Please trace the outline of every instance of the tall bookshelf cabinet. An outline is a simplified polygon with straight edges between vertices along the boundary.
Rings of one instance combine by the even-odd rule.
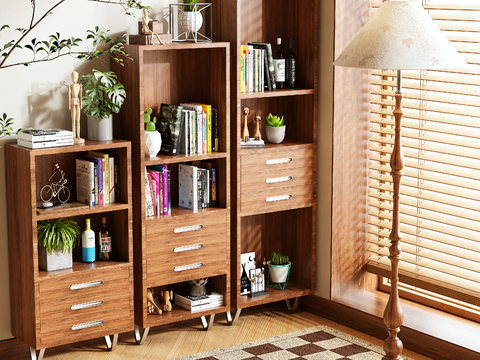
[[[232,110],[231,114],[232,200],[231,270],[232,282],[231,293],[232,309],[236,309],[233,324],[243,308],[284,300],[291,310],[295,309],[301,296],[314,293],[315,289],[316,194],[317,105],[318,51],[318,0],[213,0],[213,31],[215,40],[231,42]],[[251,42],[270,42],[275,54],[277,38],[282,38],[282,52],[287,55],[289,39],[293,39],[293,47],[296,57],[296,88],[249,94],[240,94],[240,47]],[[292,264],[288,286],[282,290],[267,287],[268,295],[254,297],[240,296],[240,254],[255,251],[258,268],[265,257],[269,260],[272,252],[280,252],[290,257]],[[266,144],[265,148],[253,149],[241,149],[240,142],[244,118],[241,111],[245,107],[250,108],[249,125],[250,135],[255,133],[254,116],[259,115],[264,120],[269,113],[286,116],[286,136],[282,144],[269,144],[265,137],[265,129],[262,121],[260,129]],[[277,179],[282,181],[268,183],[267,179]]]
[[[213,322],[215,314],[229,311],[230,307],[230,106],[230,43],[213,42],[208,43],[191,43],[164,45],[126,45],[125,50],[134,61],[125,60],[125,66],[112,64],[112,69],[118,76],[118,80],[126,86],[127,99],[121,111],[115,118],[115,137],[132,140],[132,173],[133,181],[135,290],[135,333],[137,342],[143,343],[150,327],[200,317],[204,327],[208,328]],[[180,105],[187,102],[208,103],[219,110],[219,151],[204,155],[188,156],[181,154],[173,156],[159,154],[154,157],[146,157],[144,153],[144,114],[149,107],[153,110],[152,116],[159,117],[161,103]],[[178,165],[198,160],[210,161],[218,166],[217,206],[200,210],[196,213],[178,206]],[[160,315],[147,313],[147,289],[153,289],[154,294],[164,290],[187,291],[188,280],[209,277],[208,288],[224,295],[224,305],[205,311],[194,313],[174,305],[172,312],[164,312]],[[145,168],[152,165],[167,164],[171,174],[171,214],[147,217],[145,210]],[[176,248],[193,246],[197,249],[178,252]]]

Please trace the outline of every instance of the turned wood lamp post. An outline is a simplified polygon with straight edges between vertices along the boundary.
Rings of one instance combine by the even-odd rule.
[[[390,293],[383,317],[389,335],[385,341],[383,347],[386,354],[382,360],[400,360],[403,347],[401,340],[397,336],[403,321],[403,311],[399,300],[398,287],[398,271],[401,254],[400,242],[401,238],[399,219],[399,198],[401,178],[403,174],[404,160],[401,144],[401,121],[403,114],[402,108],[401,75],[402,70],[442,69],[462,67],[466,64],[418,1],[385,1],[335,61],[333,65],[357,68],[397,70],[397,89],[395,95],[395,108],[393,112],[395,119],[395,138],[390,163],[393,186],[393,196],[392,229],[389,237],[391,245],[389,249],[392,272]]]

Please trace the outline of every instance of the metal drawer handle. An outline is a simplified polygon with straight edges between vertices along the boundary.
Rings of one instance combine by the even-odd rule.
[[[189,251],[196,250],[200,249],[204,247],[204,244],[200,243],[198,244],[190,245],[173,248],[175,253]]]
[[[195,225],[183,227],[176,228],[172,231],[175,233],[181,233],[186,232],[195,231],[203,229],[203,225],[201,224],[197,225]]]
[[[177,272],[189,270],[194,269],[202,268],[204,265],[204,263],[200,262],[201,263],[197,263],[186,265],[178,266],[174,268],[174,271]]]
[[[72,325],[71,330],[76,331],[74,330],[79,330],[92,327],[100,326],[104,324],[104,320],[95,320],[97,321],[88,322],[80,324]]]
[[[269,178],[264,181],[268,184],[274,183],[285,182],[292,181],[293,179],[293,177],[291,176],[283,176],[285,177]]]
[[[272,202],[277,201],[288,200],[292,198],[293,196],[289,194],[290,195],[283,195],[268,197],[264,200],[267,202]]]
[[[86,282],[84,283],[74,284],[70,286],[70,290],[75,290],[93,287],[100,286],[104,284],[104,281],[102,280],[98,280],[96,281]]]
[[[88,302],[79,304],[75,304],[71,306],[71,310],[77,310],[87,308],[95,307],[100,306],[104,304],[104,301],[102,300],[98,300],[96,301]]]
[[[293,158],[281,158],[279,159],[274,159],[266,160],[266,165],[273,165],[280,164],[289,163],[293,161]]]

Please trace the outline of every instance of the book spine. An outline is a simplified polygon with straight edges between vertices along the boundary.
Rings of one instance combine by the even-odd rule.
[[[203,198],[202,207],[204,208],[208,208],[210,204],[209,205],[210,200],[209,195],[209,171],[206,169],[202,169],[202,190]]]
[[[199,155],[203,154],[203,134],[202,130],[203,126],[203,111],[197,111],[197,155]]]
[[[17,139],[20,139],[32,142],[39,142],[54,141],[58,140],[62,141],[69,140],[73,140],[73,133],[71,132],[61,132],[49,135],[36,135],[23,132],[22,132],[17,135]]]
[[[104,199],[105,194],[104,191],[104,170],[103,168],[104,160],[103,158],[99,158],[87,156],[84,158],[95,163],[97,167],[97,190],[98,196],[96,204],[99,205],[103,205],[105,204]]]
[[[109,159],[109,187],[110,203],[115,203],[115,158],[111,157]]]
[[[145,198],[146,212],[146,216],[149,217],[154,215],[154,211],[153,208],[154,208],[151,191],[150,188],[150,183],[146,167],[145,170],[145,178],[144,182],[145,190]]]
[[[217,168],[213,167],[212,166],[211,173],[211,207],[215,207],[217,204]]]
[[[169,192],[168,191],[168,165],[163,163],[162,168],[162,184],[163,190],[162,188],[163,196],[163,215],[168,215]]]
[[[42,142],[33,142],[26,140],[21,139],[17,139],[17,145],[28,148],[32,149],[36,149],[52,147],[70,146],[74,144],[73,139],[67,140],[46,141]]]
[[[212,151],[212,119],[211,108],[210,106],[207,112],[207,153],[211,153]]]
[[[203,124],[202,122],[203,130],[203,153],[204,155],[207,154],[208,140],[208,116],[206,112],[204,112],[203,115]]]
[[[189,119],[190,137],[190,141],[191,155],[196,155],[195,133],[194,129],[195,129],[194,123],[195,125],[195,121],[194,119],[195,115],[194,111],[190,110],[189,113]]]
[[[99,205],[99,198],[98,179],[98,166],[95,162],[94,165],[94,189],[95,201],[95,205]]]
[[[197,207],[198,209],[202,209],[203,207],[203,201],[202,182],[202,169],[197,168],[197,188],[196,186],[197,191]]]
[[[156,185],[155,181],[152,177],[152,176],[151,172],[147,170],[148,182],[150,190],[151,197],[152,199],[153,215],[155,215],[159,214],[157,211],[156,195],[156,189],[155,191]]]
[[[115,176],[114,180],[115,192],[115,197],[116,201],[120,201],[120,188],[119,169],[119,160],[115,158],[114,165],[114,170]]]
[[[272,90],[276,90],[276,82],[274,66],[273,61],[273,53],[272,48],[270,43],[268,43],[266,44],[267,48],[268,66],[268,70],[272,86]]]
[[[242,44],[240,54],[240,68],[241,66],[240,77],[241,81],[240,84],[241,90],[241,94],[244,94],[245,92],[245,81],[244,77],[245,73],[245,68],[244,57],[245,59],[244,52],[244,47]]]
[[[248,61],[249,71],[248,75],[249,87],[249,93],[253,93],[254,91],[254,55],[253,46],[248,46]]]
[[[170,170],[167,170],[167,181],[168,187],[167,185],[168,193],[168,214],[171,214],[171,197],[171,174]]]

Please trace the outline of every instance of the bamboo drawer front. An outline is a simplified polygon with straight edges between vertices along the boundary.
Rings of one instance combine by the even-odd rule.
[[[184,216],[172,217],[160,222],[154,222],[147,224],[147,245],[146,249],[147,255],[147,286],[155,286],[159,284],[159,279],[170,283],[181,281],[188,277],[192,278],[197,274],[213,273],[227,269],[227,228],[226,213],[222,211],[212,211]]]
[[[288,151],[270,150],[256,156],[241,156],[241,176],[240,189],[242,194],[241,199],[241,213],[259,213],[277,211],[284,209],[289,209],[311,205],[315,201],[314,176],[311,170],[315,165],[313,147],[302,147]]]

